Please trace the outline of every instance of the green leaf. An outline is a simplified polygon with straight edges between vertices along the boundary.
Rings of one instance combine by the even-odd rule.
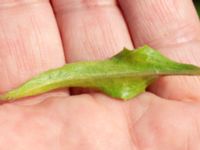
[[[127,100],[132,98],[145,91],[146,88],[160,76],[169,75],[200,75],[200,68],[196,66],[188,64],[184,64],[178,63],[167,58],[162,55],[157,51],[147,46],[145,46],[134,50],[129,50],[125,48],[118,54],[109,59],[101,61],[86,62],[82,62],[67,64],[62,67],[55,69],[50,70],[39,75],[33,78],[25,83],[19,87],[8,92],[0,96],[0,100],[14,100],[25,97],[37,95],[46,92],[57,89],[69,87],[88,87],[100,90],[110,96],[116,98]]]

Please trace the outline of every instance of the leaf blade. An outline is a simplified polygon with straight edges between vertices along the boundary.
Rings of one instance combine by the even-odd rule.
[[[50,70],[39,75],[33,78],[25,83],[19,87],[8,92],[0,96],[0,100],[13,100],[25,97],[37,95],[46,92],[61,88],[70,87],[85,87],[96,88],[113,97],[122,99],[126,100],[136,96],[141,93],[145,91],[146,87],[152,83],[156,79],[160,76],[167,75],[200,75],[200,68],[194,65],[178,63],[167,58],[161,54],[157,51],[147,46],[144,46],[132,51],[125,48],[121,52],[109,59],[101,61],[85,62],[81,62],[64,65],[63,67],[58,68]]]

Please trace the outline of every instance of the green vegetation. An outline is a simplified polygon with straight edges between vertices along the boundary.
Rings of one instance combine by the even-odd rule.
[[[192,1],[194,2],[196,8],[199,15],[200,17],[200,0],[196,0]]]
[[[134,97],[143,92],[144,92],[147,87],[160,76],[169,75],[200,75],[200,68],[193,65],[187,64],[183,64],[175,62],[167,58],[162,55],[157,51],[147,46],[145,46],[132,51],[125,48],[118,54],[109,59],[101,61],[80,62],[76,63],[67,64],[62,67],[55,69],[50,70],[39,75],[33,78],[25,83],[19,87],[8,92],[0,96],[0,100],[14,100],[25,97],[37,95],[46,92],[57,89],[69,87],[88,87],[100,90],[101,91],[112,97],[127,100]]]

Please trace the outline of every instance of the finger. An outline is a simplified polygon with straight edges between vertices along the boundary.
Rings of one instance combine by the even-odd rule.
[[[94,60],[109,57],[121,50],[125,46],[132,49],[132,43],[125,23],[119,9],[116,4],[115,0],[95,0],[87,1],[89,0],[83,1],[79,0],[73,1],[75,0],[52,0],[53,5],[56,16],[60,29],[64,46],[67,61],[71,62],[75,61],[86,60]]]
[[[106,58],[112,56],[121,50],[124,46],[132,48],[132,44],[126,25],[120,12],[114,0],[103,1],[101,0],[84,1],[78,0],[77,1],[71,0],[52,0],[57,20],[59,25],[65,51],[65,56],[67,61],[70,62],[88,60],[96,60]],[[83,89],[71,88],[71,94],[88,93],[94,92],[93,90],[87,89]]]
[[[159,49],[163,53],[169,57],[180,62],[191,63],[198,65],[200,65],[200,50],[199,52],[200,44],[199,42],[200,38],[200,25],[199,20],[191,0],[184,0],[180,1],[172,0],[150,0],[146,1],[128,0],[119,1],[130,29],[131,35],[136,47],[137,46],[147,44],[153,47]],[[153,86],[151,90],[156,93],[166,98],[175,99],[198,99],[200,96],[199,90],[200,82],[199,78],[195,77],[167,77],[160,80]]]
[[[0,72],[1,76],[0,81],[0,92],[4,92],[13,88],[21,84],[28,79],[41,72],[48,69],[60,66],[64,64],[64,56],[58,30],[56,24],[52,10],[50,5],[48,1],[42,0],[20,1],[5,0],[0,2],[0,68]]]

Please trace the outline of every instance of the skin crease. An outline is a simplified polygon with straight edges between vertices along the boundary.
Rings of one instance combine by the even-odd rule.
[[[191,0],[142,0],[121,0],[117,2],[113,0],[54,0],[50,2],[46,0],[0,0],[0,7],[0,84],[0,92],[4,92],[15,87],[40,72],[63,65],[65,61],[69,62],[101,59],[109,57],[121,50],[125,46],[129,48],[140,46],[145,43],[159,50],[167,56],[178,61],[200,65],[199,52],[200,24]],[[130,150],[200,150],[200,112],[199,77],[167,77],[159,80],[145,93],[128,102],[119,101],[98,93],[90,93],[72,96],[65,90],[54,92],[12,103],[5,103],[0,106],[0,149],[7,150],[47,150],[74,150],[78,149],[89,150]]]

